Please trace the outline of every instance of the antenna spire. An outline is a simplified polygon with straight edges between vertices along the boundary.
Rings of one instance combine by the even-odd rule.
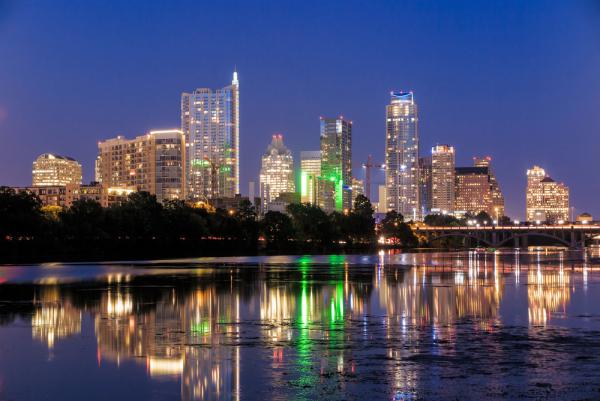
[[[239,83],[238,78],[237,67],[238,66],[234,65],[234,69],[233,76],[232,85],[238,85]]]

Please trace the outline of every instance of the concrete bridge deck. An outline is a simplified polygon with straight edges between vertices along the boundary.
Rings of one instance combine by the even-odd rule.
[[[422,226],[415,228],[415,233],[426,237],[429,242],[448,237],[462,237],[467,242],[475,241],[479,244],[496,248],[506,246],[527,247],[530,238],[545,238],[562,245],[572,248],[582,248],[589,241],[600,237],[600,225],[590,224],[565,224],[561,225],[517,225],[505,226],[493,225],[471,226]]]

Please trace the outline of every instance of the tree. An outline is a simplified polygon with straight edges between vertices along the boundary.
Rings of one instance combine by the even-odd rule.
[[[394,211],[386,212],[386,217],[382,220],[380,227],[380,231],[383,236],[390,239],[393,243],[405,246],[415,246],[418,244],[418,240],[409,225],[405,223],[403,215]]]
[[[476,222],[482,225],[488,224],[492,224],[492,219],[488,213],[484,211],[480,211],[475,217]]]
[[[295,233],[292,219],[287,215],[283,213],[275,211],[269,211],[264,216],[261,222],[261,230],[267,242],[267,246],[279,249],[284,248],[294,237]]]
[[[128,200],[120,205],[114,205],[108,208],[107,213],[108,222],[107,227],[116,238],[145,239],[153,239],[159,237],[162,232],[163,223],[162,218],[162,205],[157,200],[155,195],[143,191],[133,193],[128,196]]]
[[[248,245],[256,245],[259,233],[259,225],[257,221],[257,216],[254,207],[250,201],[245,199],[240,202],[236,215],[235,213],[240,229],[237,237]]]
[[[106,237],[105,226],[105,212],[101,205],[97,201],[89,199],[80,199],[73,202],[71,207],[61,212],[59,216],[62,223],[63,231],[67,237],[82,240],[86,240]]]
[[[330,245],[333,239],[333,232],[330,218],[322,209],[317,206],[309,204],[291,204],[287,206],[287,210],[293,223],[294,229],[297,234],[299,240],[303,242],[310,242],[325,246]]]
[[[202,210],[192,208],[184,200],[169,200],[164,203],[163,210],[163,218],[165,223],[163,233],[164,236],[172,240],[198,240],[207,235],[208,235],[208,226]]]
[[[462,223],[455,217],[450,215],[438,214],[429,214],[424,219],[424,223],[429,226],[458,226]]]
[[[22,192],[16,193],[14,189],[7,187],[0,187],[0,240],[4,240],[8,237],[13,238],[27,237],[30,238],[40,234],[44,224],[44,217],[42,211],[42,204],[38,197],[28,192]]]
[[[353,210],[350,213],[347,220],[349,235],[353,241],[370,243],[374,242],[375,236],[375,222],[373,216],[374,210],[368,198],[363,195],[358,195],[355,199]]]

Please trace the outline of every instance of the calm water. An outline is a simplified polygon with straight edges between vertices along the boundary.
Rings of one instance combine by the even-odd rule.
[[[600,400],[600,263],[598,251],[576,253],[554,250],[528,252],[407,254],[351,256],[227,258],[100,264],[53,264],[34,266],[0,266],[0,400],[363,400],[367,399],[450,400],[545,399],[568,400]]]

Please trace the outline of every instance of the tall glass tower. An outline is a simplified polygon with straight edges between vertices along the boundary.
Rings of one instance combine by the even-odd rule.
[[[391,101],[386,108],[386,178],[387,200],[387,210],[394,210],[404,215],[406,219],[418,219],[420,215],[419,188],[419,167],[418,158],[419,152],[418,119],[417,105],[414,101],[413,93],[393,91],[391,95]]]
[[[282,135],[277,134],[272,136],[272,141],[265,152],[262,157],[262,165],[260,173],[260,187],[263,210],[268,210],[270,203],[276,200],[279,195],[283,193],[295,192],[294,173],[294,165],[292,153],[284,144]]]
[[[344,119],[343,117],[335,118],[327,118],[321,117],[320,124],[321,168],[321,176],[318,183],[319,191],[318,198],[319,206],[328,212],[349,210],[352,206],[352,122]]]
[[[236,71],[234,72],[231,85],[215,90],[207,88],[200,88],[191,93],[183,93],[181,101],[181,126],[185,136],[187,152],[186,178],[188,195],[190,199],[203,200],[215,198],[232,197],[239,192],[239,83]]]

